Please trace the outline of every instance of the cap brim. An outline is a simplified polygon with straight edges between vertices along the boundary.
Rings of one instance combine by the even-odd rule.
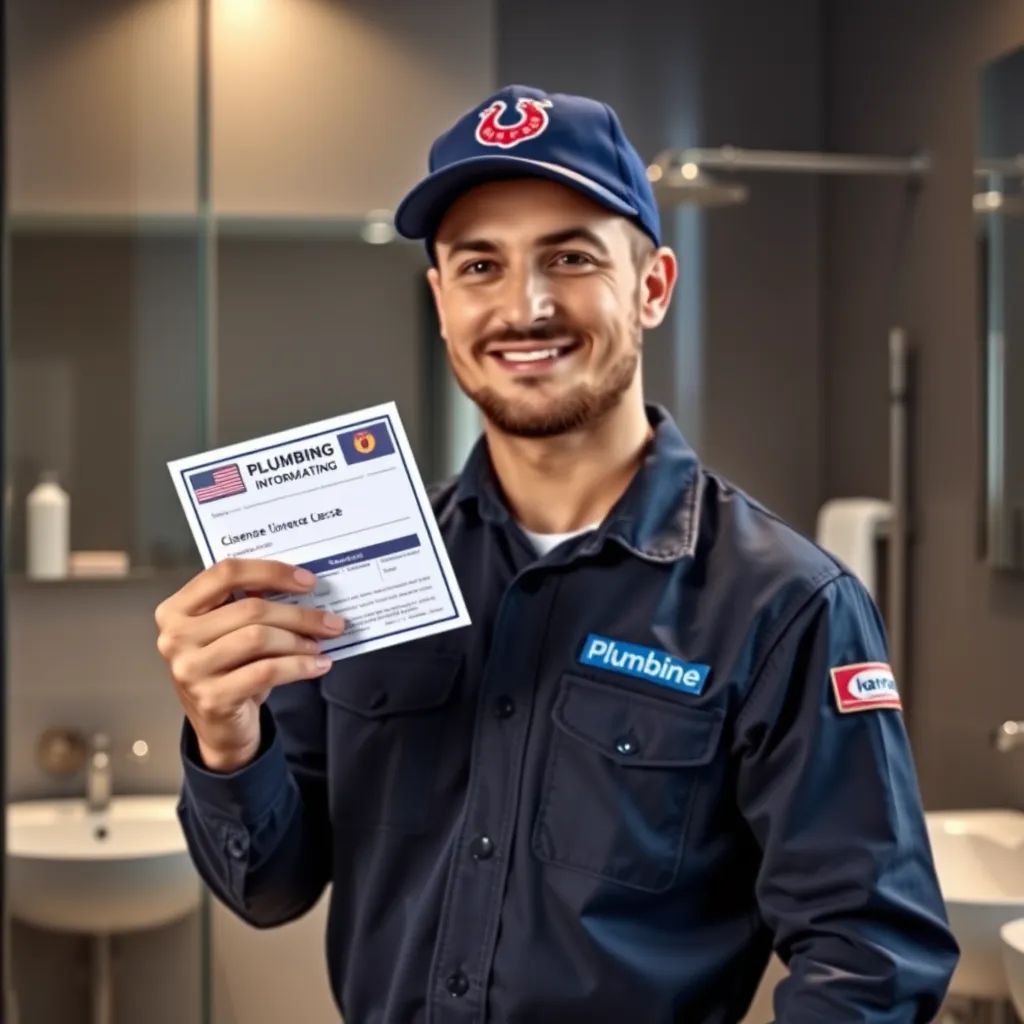
[[[465,159],[437,171],[420,181],[403,199],[395,213],[394,224],[399,234],[410,239],[424,239],[432,235],[447,208],[463,193],[473,187],[490,181],[521,177],[534,177],[558,182],[576,190],[608,208],[625,216],[638,216],[638,210],[616,196],[597,182],[560,165],[506,155],[489,155]]]

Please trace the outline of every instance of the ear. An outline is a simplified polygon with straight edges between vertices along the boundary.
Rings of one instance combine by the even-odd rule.
[[[653,251],[640,269],[640,297],[641,301],[640,316],[641,326],[645,329],[655,328],[663,322],[668,311],[678,274],[677,260],[671,249],[663,247]]]
[[[440,336],[447,341],[446,329],[445,325],[443,307],[441,299],[441,290],[440,273],[436,267],[430,267],[426,274],[431,290],[439,323]]]

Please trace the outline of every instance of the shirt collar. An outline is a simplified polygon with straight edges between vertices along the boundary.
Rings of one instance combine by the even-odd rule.
[[[638,557],[655,562],[673,562],[693,554],[699,529],[702,481],[698,458],[665,408],[653,403],[645,407],[653,435],[638,471],[625,492],[596,532],[581,545],[577,554],[594,554],[607,539],[618,542]],[[485,437],[481,436],[474,446],[459,477],[454,498],[461,508],[473,504],[483,520],[504,525],[511,519],[490,461]]]

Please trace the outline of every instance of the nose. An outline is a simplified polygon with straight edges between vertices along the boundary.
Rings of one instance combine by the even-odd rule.
[[[530,267],[511,270],[504,275],[501,286],[499,317],[510,328],[523,332],[554,317],[555,303],[550,284],[545,275]]]

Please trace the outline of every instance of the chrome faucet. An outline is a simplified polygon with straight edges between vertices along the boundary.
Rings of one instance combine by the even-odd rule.
[[[105,811],[109,805],[112,789],[112,776],[108,737],[104,734],[98,733],[92,736],[89,755],[86,765],[86,801],[89,811]]]
[[[994,732],[992,739],[993,744],[997,751],[1004,753],[1024,744],[1024,721],[1006,720]]]

